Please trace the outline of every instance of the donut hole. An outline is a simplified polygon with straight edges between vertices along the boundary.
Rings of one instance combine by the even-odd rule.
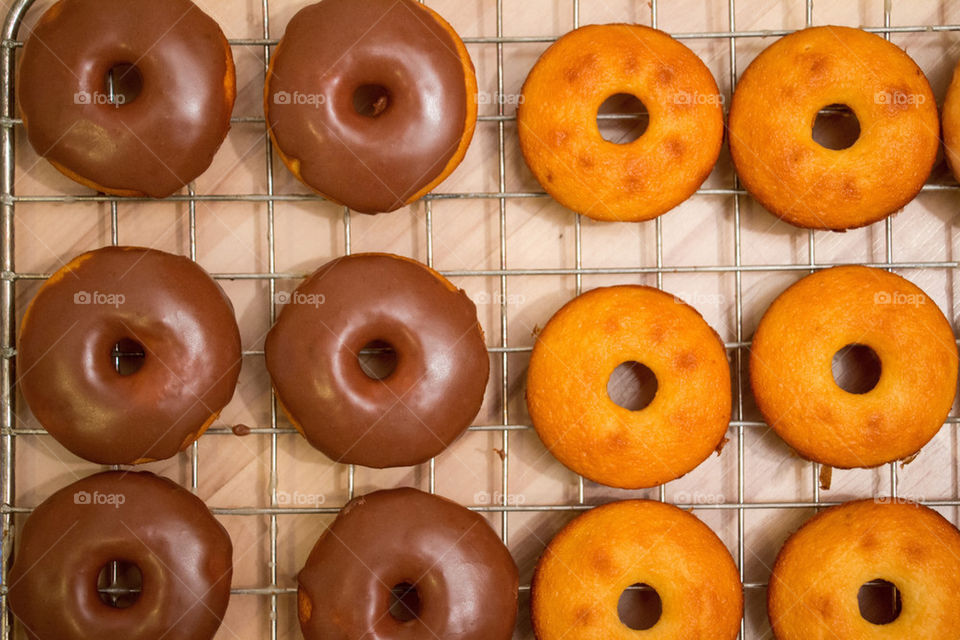
[[[875,351],[868,346],[854,343],[846,346],[841,349],[834,355],[832,363],[832,372],[835,382],[841,389],[853,394],[864,394],[875,388],[879,381],[882,369],[881,362]]]
[[[640,138],[648,128],[649,122],[649,114],[645,105],[639,98],[630,94],[619,93],[610,97],[602,103],[598,110],[597,119],[597,125],[601,136],[607,141],[617,144],[628,144]]]
[[[884,625],[895,621],[900,615],[902,608],[902,600],[900,592],[894,584],[882,579],[876,579],[862,585],[858,593],[858,603],[861,616],[867,621],[876,625]]]
[[[382,340],[375,340],[368,343],[363,347],[358,355],[359,364],[365,375],[374,380],[383,380],[387,378],[395,371],[398,361],[398,356],[393,346]]]
[[[135,64],[121,63],[114,66],[108,71],[105,79],[107,102],[112,105],[119,107],[130,103],[138,98],[143,88],[143,77]]]
[[[142,588],[142,572],[136,564],[121,560],[114,560],[102,567],[97,577],[97,589],[100,600],[105,604],[113,608],[124,609],[133,605],[139,598]]]
[[[817,143],[826,148],[834,150],[842,150],[853,146],[860,136],[861,131],[859,121],[854,112],[849,106],[842,104],[831,104],[820,110],[815,118],[812,130],[812,137]]]
[[[381,85],[371,84],[366,84],[358,87],[355,91],[353,97],[353,105],[355,110],[359,115],[371,118],[375,118],[382,114],[389,107],[390,101],[390,94],[387,88]]]
[[[400,622],[407,622],[417,619],[420,613],[420,601],[418,592],[415,586],[407,582],[396,584],[391,590],[391,595],[389,611],[391,617]]]
[[[648,585],[641,583],[636,583],[624,590],[619,599],[617,608],[620,621],[626,626],[634,630],[646,630],[652,628],[660,619],[662,612],[662,601],[656,590]]]
[[[143,345],[135,340],[128,338],[123,338],[115,344],[111,352],[114,368],[119,375],[124,376],[133,375],[141,369],[145,361],[146,354]]]
[[[608,395],[615,404],[630,411],[638,411],[648,407],[655,397],[658,389],[658,382],[656,376],[647,366],[635,361],[627,361],[615,368],[608,379],[607,388]]]

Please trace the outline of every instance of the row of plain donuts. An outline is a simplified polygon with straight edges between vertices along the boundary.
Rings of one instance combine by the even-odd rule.
[[[435,12],[416,2],[325,0],[297,12],[273,54],[265,82],[264,109],[268,131],[284,163],[307,186],[328,199],[365,213],[391,211],[417,200],[441,183],[461,162],[473,136],[478,110],[477,83],[470,55],[452,27]],[[23,47],[17,82],[18,102],[29,140],[37,152],[70,177],[108,195],[166,197],[206,171],[227,133],[237,88],[230,46],[217,24],[186,0],[158,4],[136,0],[115,13],[90,0],[73,0],[56,5],[43,17]],[[810,27],[778,39],[749,64],[733,94],[726,131],[735,169],[746,190],[776,216],[801,227],[841,230],[873,223],[904,207],[922,189],[939,151],[940,117],[925,74],[902,49],[877,36],[852,27]],[[516,124],[524,159],[542,187],[562,205],[599,220],[641,221],[660,216],[691,196],[713,170],[724,140],[723,98],[709,69],[690,49],[664,32],[638,25],[589,25],[564,35],[544,52],[523,83]],[[603,139],[595,120],[602,102],[616,93],[636,96],[649,112],[649,125],[639,138],[625,145]],[[860,135],[848,149],[830,149],[813,140],[813,123],[820,109],[833,105],[845,105],[858,119]],[[953,80],[942,111],[947,161],[956,169],[960,161],[960,80]],[[110,71],[119,87],[137,86],[134,97],[106,88]],[[90,43],[85,36],[94,28],[102,37]]]

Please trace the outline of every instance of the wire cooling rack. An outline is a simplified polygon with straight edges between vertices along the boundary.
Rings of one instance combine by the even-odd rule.
[[[488,432],[498,439],[499,475],[494,494],[471,508],[487,514],[510,546],[511,518],[555,512],[576,513],[591,507],[590,484],[577,478],[574,498],[561,504],[520,503],[511,494],[511,440],[531,426],[516,419],[510,400],[519,394],[511,385],[511,355],[529,353],[530,345],[512,346],[508,334],[510,291],[517,279],[532,276],[572,277],[577,295],[583,290],[585,277],[650,277],[662,288],[666,274],[727,275],[733,276],[733,339],[726,341],[734,371],[734,415],[728,434],[731,441],[723,455],[735,457],[736,496],[733,500],[669,499],[666,485],[645,495],[697,510],[700,515],[716,510],[734,516],[733,538],[727,540],[745,583],[748,613],[741,627],[741,638],[770,637],[762,623],[748,627],[748,619],[763,619],[762,599],[749,596],[765,592],[766,580],[751,580],[744,570],[750,550],[747,540],[747,518],[753,510],[809,510],[836,503],[822,498],[819,465],[810,465],[809,500],[748,500],[744,489],[748,471],[746,438],[752,429],[764,429],[763,422],[748,417],[749,391],[744,368],[749,348],[744,324],[744,279],[747,274],[785,272],[801,274],[829,266],[817,260],[814,231],[808,234],[805,259],[754,264],[743,259],[741,208],[749,199],[732,174],[728,186],[701,188],[697,196],[727,198],[731,206],[733,263],[669,265],[664,262],[664,218],[648,223],[655,228],[655,264],[624,266],[584,266],[583,227],[588,223],[573,214],[574,266],[554,268],[515,267],[516,255],[508,255],[508,203],[547,196],[536,190],[508,190],[507,128],[515,118],[505,102],[499,100],[494,114],[481,115],[479,126],[496,129],[496,190],[428,195],[421,205],[426,263],[434,266],[434,203],[453,200],[464,204],[491,201],[497,204],[497,265],[489,269],[442,270],[450,279],[491,278],[496,284],[499,326],[497,344],[489,347],[499,399],[494,419],[469,427],[472,432]],[[16,286],[24,282],[44,280],[48,273],[18,271],[14,261],[16,216],[21,203],[103,203],[109,207],[109,236],[114,245],[119,242],[120,208],[140,200],[97,195],[66,196],[17,194],[16,132],[23,125],[15,106],[15,67],[23,39],[19,27],[35,0],[16,0],[10,7],[3,28],[2,55],[2,151],[0,319],[3,341],[0,380],[3,390],[0,472],[3,536],[0,569],[5,583],[0,598],[0,638],[13,638],[15,626],[7,608],[5,579],[15,540],[16,516],[31,510],[16,503],[15,456],[19,439],[44,436],[42,430],[20,424],[15,389]],[[295,606],[295,585],[277,569],[281,517],[291,515],[335,515],[341,507],[332,505],[290,506],[282,503],[279,487],[278,439],[295,433],[278,414],[276,399],[271,398],[268,424],[257,424],[250,431],[268,439],[269,506],[213,508],[218,517],[254,516],[268,519],[265,583],[234,590],[234,595],[264,599],[270,639],[286,636],[279,617]],[[265,190],[258,193],[200,194],[194,185],[168,200],[186,205],[189,256],[198,258],[197,205],[206,202],[263,203],[267,218],[267,269],[256,272],[214,273],[220,281],[260,281],[269,289],[267,314],[272,323],[278,311],[275,294],[281,282],[295,281],[306,274],[278,270],[276,205],[318,199],[310,194],[277,192],[274,171],[286,171],[276,160],[270,141],[264,130]],[[495,6],[495,34],[464,38],[472,53],[493,48],[496,58],[495,95],[505,95],[504,60],[509,45],[552,42],[559,34],[540,36],[506,35],[511,17],[502,0],[483,0]],[[736,30],[737,0],[714,3],[729,16],[729,30],[671,34],[682,41],[706,40],[727,43],[729,86],[720,88],[729,97],[736,83],[738,41],[784,36],[793,30]],[[883,259],[860,261],[878,267],[902,270],[942,271],[949,279],[958,261],[894,261],[894,227],[890,219],[875,226],[882,236]],[[270,0],[259,0],[262,23],[261,37],[230,40],[235,52],[248,47],[262,54],[265,69],[277,40],[270,27]],[[960,30],[960,24],[891,26],[891,0],[883,4],[883,26],[865,28],[890,39],[893,34],[954,32]],[[199,443],[183,454],[189,484],[196,493],[201,469]],[[342,253],[351,254],[354,223],[349,209],[342,209]],[[899,496],[898,466],[890,464],[883,493]],[[423,466],[426,488],[437,491],[438,468],[435,459]],[[236,114],[234,125],[263,126],[262,115]],[[572,14],[573,28],[581,21],[581,0],[565,0]],[[346,468],[346,497],[354,497],[356,469]],[[960,505],[955,496],[925,502],[938,508]],[[515,637],[532,638],[524,610]],[[202,442],[233,433],[227,426],[215,426]],[[930,184],[923,191],[957,192],[956,184]],[[658,24],[658,0],[648,1],[651,27]],[[813,1],[805,0],[806,25],[814,24]],[[263,357],[262,350],[247,348],[244,362]],[[220,637],[263,637],[259,631],[249,636],[222,629]],[[529,585],[523,583],[521,607],[526,607]],[[959,418],[952,414],[947,424],[956,425]],[[317,265],[331,256],[317,256]]]

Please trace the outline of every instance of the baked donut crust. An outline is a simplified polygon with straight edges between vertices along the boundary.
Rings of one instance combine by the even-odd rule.
[[[957,382],[958,356],[951,326],[935,303],[919,288],[904,278],[883,270],[860,266],[839,266],[807,276],[783,292],[766,311],[753,338],[750,361],[750,379],[757,404],[767,423],[803,457],[839,468],[871,467],[912,456],[938,432],[952,407]],[[848,393],[835,382],[832,373],[833,356],[851,343],[867,346],[879,357],[882,372],[875,387],[863,394]]]
[[[768,591],[768,615],[777,640],[901,640],[905,638],[922,638],[932,640],[951,640],[960,636],[960,612],[954,599],[960,590],[960,532],[936,511],[920,505],[889,498],[861,500],[829,508],[814,517],[788,539],[780,551],[773,569]],[[858,592],[862,585],[877,578],[894,584],[900,590],[902,607],[898,618],[886,624],[876,625],[862,618],[858,605]]]
[[[668,504],[644,500],[629,500],[597,507],[576,518],[552,539],[538,562],[532,584],[531,617],[537,640],[560,640],[567,637],[585,640],[634,640],[640,636],[664,640],[699,638],[732,640],[738,636],[743,609],[743,595],[738,570],[727,548],[710,528],[690,513]],[[618,600],[625,589],[637,582],[655,588],[662,601],[662,615],[653,627],[642,632],[629,628],[618,618]]]
[[[710,174],[718,158],[723,138],[722,98],[708,68],[690,49],[664,32],[635,24],[588,25],[566,34],[543,53],[524,82],[517,118],[521,148],[527,164],[543,188],[564,207],[598,220],[641,221],[657,217],[689,198]],[[598,110],[606,99],[621,92],[639,97],[649,112],[649,126],[639,138],[625,145],[604,140],[596,123]]]
[[[805,228],[840,230],[869,225],[903,208],[919,192],[932,169],[939,146],[939,123],[934,95],[923,72],[903,50],[880,37],[858,29],[835,26],[807,28],[781,38],[762,52],[745,70],[732,97],[729,118],[729,146],[736,170],[745,188],[764,207],[787,222]],[[812,138],[812,128],[819,110],[831,104],[845,104],[855,113],[860,125],[860,136],[852,146],[838,151],[821,146]]]
[[[716,333],[693,308],[665,292],[645,286],[624,285],[591,290],[569,302],[552,317],[537,338],[528,368],[526,398],[532,423],[547,449],[564,465],[591,480],[611,486],[632,489],[658,485],[686,474],[720,446],[729,423],[732,400],[729,365],[724,345]],[[632,361],[643,363],[658,377],[657,394],[648,406],[635,412],[618,405],[607,395],[608,378],[619,365]]]

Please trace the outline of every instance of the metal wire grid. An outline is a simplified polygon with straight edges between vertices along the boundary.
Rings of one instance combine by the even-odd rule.
[[[479,116],[478,121],[496,126],[498,141],[498,191],[434,194],[424,197],[426,262],[433,267],[433,200],[497,200],[499,204],[499,268],[443,271],[447,277],[487,276],[499,279],[500,347],[487,347],[500,361],[500,423],[470,426],[471,431],[499,432],[502,452],[501,483],[502,503],[469,507],[476,511],[500,514],[502,540],[508,544],[510,512],[582,511],[590,508],[584,500],[584,479],[579,477],[577,501],[561,505],[509,505],[509,434],[531,426],[512,423],[508,403],[508,355],[530,349],[508,345],[507,290],[511,275],[574,275],[578,296],[582,291],[582,276],[655,274],[658,287],[662,287],[664,273],[734,273],[735,282],[735,340],[726,344],[735,368],[735,416],[729,426],[736,439],[737,501],[718,504],[674,504],[688,508],[737,511],[737,546],[735,556],[743,580],[745,552],[745,511],[752,509],[820,508],[838,503],[820,500],[819,465],[812,462],[813,501],[745,501],[744,429],[765,426],[763,422],[744,419],[744,355],[750,344],[743,337],[743,274],[749,272],[812,272],[830,265],[817,264],[813,230],[808,235],[808,261],[804,264],[744,265],[741,252],[741,197],[746,195],[735,176],[731,188],[701,188],[697,193],[702,196],[733,196],[734,264],[718,266],[670,266],[664,264],[662,219],[656,219],[656,267],[583,267],[581,218],[573,213],[575,236],[575,268],[510,269],[507,252],[507,200],[546,197],[544,192],[507,192],[506,185],[505,125],[516,117],[505,113],[503,101],[498,101],[496,115]],[[6,596],[6,578],[14,542],[14,516],[31,510],[14,504],[16,438],[46,433],[40,429],[19,428],[16,424],[15,387],[16,282],[47,279],[48,273],[17,272],[14,263],[14,222],[17,203],[109,202],[112,244],[118,244],[118,208],[121,203],[148,199],[105,196],[36,196],[15,194],[15,129],[23,124],[16,111],[14,84],[17,52],[24,44],[17,36],[24,16],[35,0],[14,0],[4,22],[0,54],[2,89],[0,96],[0,147],[3,153],[0,180],[0,332],[0,384],[3,390],[0,431],[0,514],[3,535],[0,574],[4,579],[0,594],[0,639],[12,638],[13,627]],[[268,271],[253,273],[214,273],[218,280],[260,280],[269,284],[269,320],[276,320],[276,281],[302,278],[305,274],[277,272],[274,203],[318,199],[312,194],[275,194],[272,144],[264,129],[264,149],[266,156],[266,193],[198,195],[191,183],[186,193],[170,197],[168,201],[188,203],[189,257],[197,259],[196,202],[264,202],[267,209]],[[270,437],[270,506],[266,508],[214,508],[216,515],[269,516],[269,584],[258,588],[235,588],[232,593],[270,598],[270,640],[278,636],[278,598],[297,590],[279,585],[277,565],[278,514],[336,514],[340,507],[281,508],[278,501],[278,435],[296,432],[291,428],[279,428],[276,396],[271,396],[270,425],[250,430]],[[738,39],[788,35],[793,29],[736,31],[736,0],[728,0],[729,31],[672,33],[676,39],[719,39],[728,41],[731,95],[737,80],[737,43]],[[504,95],[504,45],[520,43],[550,43],[556,36],[505,36],[503,0],[496,0],[496,37],[464,37],[465,44],[496,47],[498,95]],[[885,260],[867,265],[889,269],[960,269],[959,261],[894,262],[892,221],[885,221]],[[270,38],[270,0],[261,0],[262,38],[230,39],[230,46],[260,48],[264,58],[264,76],[278,38]],[[891,0],[884,0],[884,26],[863,28],[889,39],[893,33],[960,31],[960,24],[891,26]],[[200,468],[198,442],[190,448],[190,487],[196,492]],[[343,208],[344,253],[351,254],[351,210]],[[890,496],[898,497],[897,464],[889,464]],[[264,124],[263,116],[234,116],[232,123]],[[958,185],[926,184],[922,191],[960,191]],[[574,29],[580,26],[580,0],[570,0]],[[430,493],[436,489],[435,460],[427,462]],[[651,26],[658,27],[658,0],[649,0]],[[347,467],[348,496],[354,497],[354,466]],[[960,506],[960,500],[925,501],[928,506]],[[813,26],[813,0],[806,0],[806,26]],[[766,589],[766,582],[744,582],[745,591]],[[214,427],[207,432],[212,435],[232,434],[230,428]],[[246,350],[243,357],[263,357],[263,350]],[[665,486],[659,486],[659,499],[666,502]],[[960,417],[949,416],[947,424],[960,424]],[[741,638],[745,637],[746,620],[741,622]]]

